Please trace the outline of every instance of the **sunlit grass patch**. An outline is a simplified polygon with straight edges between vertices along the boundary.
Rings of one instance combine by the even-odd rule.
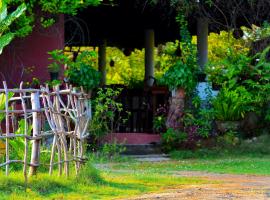
[[[56,174],[51,176],[42,172],[35,177],[29,178],[27,190],[25,191],[24,179],[21,172],[12,173],[8,178],[3,175],[0,175],[0,199],[105,199],[124,198],[150,192],[166,190],[172,188],[178,188],[185,184],[200,184],[206,182],[195,178],[185,178],[173,176],[166,174],[158,174],[149,170],[141,171],[116,171],[108,170],[98,171],[89,164],[82,171],[76,178],[74,174],[72,174],[69,179],[63,176],[59,178]]]

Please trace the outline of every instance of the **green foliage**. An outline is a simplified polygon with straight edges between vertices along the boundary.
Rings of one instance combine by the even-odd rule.
[[[262,135],[256,138],[244,140],[239,139],[237,133],[231,131],[222,136],[218,137],[217,140],[213,140],[212,148],[207,148],[203,147],[194,151],[186,150],[176,151],[172,151],[170,154],[172,158],[177,159],[205,159],[222,158],[220,159],[232,158],[234,157],[238,159],[242,157],[252,158],[252,157],[256,158],[270,155],[270,150],[269,143],[270,139],[269,135]]]
[[[4,93],[1,93],[0,96],[0,110],[5,110],[6,97]],[[0,122],[2,122],[2,121],[5,117],[5,113],[0,113]],[[14,93],[9,92],[8,94],[8,98],[9,100],[12,96],[13,98]]]
[[[218,143],[220,147],[229,148],[233,146],[234,146],[238,145],[240,141],[238,135],[239,135],[237,131],[229,130],[223,135],[218,137],[217,139],[217,143]]]
[[[237,81],[241,79],[241,76],[245,74],[248,69],[251,65],[251,58],[247,54],[247,52],[244,53],[238,50],[228,47],[227,51],[222,53],[225,53],[222,58],[216,61],[209,62],[206,68],[206,72],[208,75],[209,80],[213,83],[221,85],[229,85],[230,88],[234,83],[235,85]]]
[[[210,65],[211,66],[215,66],[221,61],[228,57],[229,62],[231,58],[233,62],[237,61],[238,57],[241,57],[242,55],[246,55],[248,54],[250,49],[249,47],[249,43],[248,41],[242,38],[238,39],[234,39],[232,31],[220,31],[220,33],[210,33],[208,37],[208,57]],[[219,66],[218,64],[217,67]]]
[[[99,5],[102,0],[83,0],[85,1],[77,0],[54,0],[50,1],[44,0],[39,1],[37,0],[1,0],[0,9],[0,55],[3,48],[9,44],[15,36],[24,37],[31,33],[34,26],[35,26],[35,22],[40,21],[41,25],[46,28],[50,26],[56,22],[58,14],[65,14],[76,15],[78,12],[78,10],[85,8],[89,6],[95,6]],[[17,9],[10,14],[7,14],[7,10],[13,10],[15,6]],[[39,12],[37,12],[36,8],[39,8]]]
[[[117,102],[117,98],[120,94],[122,90],[121,88],[114,89],[110,88],[104,88],[106,89],[99,88],[97,94],[93,102],[93,119],[91,120],[90,127],[90,131],[92,135],[94,138],[95,142],[101,137],[108,133],[114,132],[116,128],[121,124],[125,123],[127,119],[123,117],[122,116],[126,113],[123,113],[123,104],[119,102]]]
[[[5,1],[1,1],[0,10],[0,55],[2,52],[3,48],[9,44],[12,41],[16,34],[15,32],[10,31],[10,27],[14,21],[18,18],[24,13],[26,9],[26,5],[25,4],[21,4],[17,9],[10,14],[7,14],[7,7]]]
[[[85,1],[77,0],[60,0],[62,1],[56,0],[49,1],[45,0],[41,0],[37,3],[40,5],[43,12],[54,13],[52,14],[62,13],[72,15],[76,15],[79,9],[85,8],[89,6],[95,6],[99,5],[102,0],[83,0]]]
[[[81,86],[85,89],[89,91],[97,87],[100,83],[101,74],[97,71],[94,67],[95,64],[93,60],[96,56],[96,53],[93,51],[83,51],[76,59],[76,61],[71,61],[71,60],[64,57],[63,58],[63,64],[67,64],[68,68],[65,72],[65,76],[68,78],[70,83],[75,85],[76,86]]]
[[[179,60],[171,67],[169,69],[163,76],[160,81],[161,84],[163,84],[167,85],[170,89],[171,90],[179,88],[184,88],[187,92],[191,92],[195,87],[196,86],[196,82],[192,68],[187,64]]]
[[[62,50],[55,49],[55,50],[48,52],[48,53],[51,57],[48,59],[53,61],[50,65],[49,63],[48,70],[50,72],[59,72],[61,68],[61,65],[64,63],[68,63],[69,61],[68,57],[64,55]]]
[[[99,156],[103,157],[107,160],[112,161],[117,161],[119,160],[121,155],[120,154],[126,151],[126,147],[122,144],[118,144],[115,140],[114,142],[110,144],[108,143],[103,144],[100,150],[99,151]]]
[[[185,113],[184,120],[184,125],[186,128],[187,132],[191,132],[189,134],[193,137],[200,139],[202,138],[204,139],[209,137],[210,133],[212,130],[212,123],[214,119],[214,110],[211,108],[199,108],[195,111],[197,112],[186,111]]]
[[[168,69],[163,76],[160,81],[163,84],[167,85],[171,90],[179,88],[183,88],[188,92],[189,92],[193,91],[196,86],[196,83],[195,74],[198,70],[197,61],[196,51],[196,47],[192,42],[192,38],[188,30],[187,26],[187,22],[184,15],[181,13],[179,13],[176,19],[179,24],[180,28],[181,41],[180,46],[181,46],[182,54],[179,60]]]
[[[166,132],[162,134],[162,141],[163,147],[165,151],[170,151],[174,149],[181,144],[181,142],[185,141],[187,138],[187,134],[184,132],[183,132],[169,128]]]
[[[106,50],[107,57],[106,66],[107,66],[106,70],[107,74],[106,73],[107,84],[122,84],[130,87],[131,88],[136,88],[143,87],[144,75],[145,71],[144,60],[144,56],[145,50],[134,49],[129,56],[125,56],[123,52],[119,49],[115,47],[107,47]],[[169,42],[164,45],[161,45],[157,48],[155,48],[154,53],[155,64],[154,69],[156,79],[159,80],[163,75],[175,62],[175,51],[179,45],[179,41],[174,42]],[[113,66],[111,66],[111,62],[113,62]]]
[[[22,160],[24,156],[24,139],[22,138],[14,138],[9,141],[11,146],[12,157],[15,159]],[[23,120],[25,119],[21,119],[18,124],[18,128],[15,133],[16,134],[24,134],[25,132],[26,127],[27,125],[28,126],[27,135],[31,135],[32,128],[31,124],[30,126],[27,124],[28,125],[24,124],[27,123]]]
[[[269,37],[270,35],[270,26],[268,22],[266,21],[264,21],[261,27],[252,24],[251,28],[243,27],[242,28],[242,29],[247,37],[248,41],[258,41]]]
[[[132,85],[133,80],[139,81],[143,81],[144,73],[143,63],[144,57],[143,51],[136,49],[132,52],[130,56],[125,56],[123,52],[119,49],[115,47],[107,47],[106,49],[107,61],[106,66],[107,66],[106,70],[106,74],[107,84],[115,84]],[[111,66],[111,62],[113,62],[113,66]]]
[[[173,42],[167,42],[167,43],[163,45],[159,45],[157,49],[157,53],[155,56],[155,63],[156,61],[155,70],[155,77],[159,84],[159,81],[162,77],[166,71],[168,71],[169,68],[174,65],[179,58],[180,57],[176,57],[181,53],[180,47],[181,45],[179,40],[177,40]]]
[[[270,68],[270,63],[268,59],[268,55],[270,51],[270,47],[268,47],[262,52],[257,54],[254,59],[258,59],[259,61],[256,65],[251,67],[247,73],[248,75],[246,79],[243,83],[246,87],[252,94],[253,95],[254,103],[258,108],[262,108],[266,106],[266,105],[270,99],[269,93],[270,91],[270,74],[269,76]]]
[[[218,95],[213,101],[213,106],[215,114],[215,118],[218,120],[225,121],[234,121],[243,119],[246,113],[255,109],[252,105],[253,101],[252,95],[242,86],[240,86],[235,89],[223,88],[222,89]]]
[[[166,116],[156,116],[155,118],[154,116],[153,123],[153,127],[155,131],[159,133],[164,130],[166,122]]]

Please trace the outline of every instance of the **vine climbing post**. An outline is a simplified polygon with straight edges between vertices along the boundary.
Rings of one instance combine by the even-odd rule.
[[[39,92],[33,92],[35,93],[31,93],[31,100],[32,110],[34,110],[32,118],[32,122],[33,136],[34,138],[38,136],[40,133],[40,115],[39,111],[40,109]],[[32,147],[31,161],[30,166],[29,175],[35,175],[37,171],[37,168],[39,164],[40,152],[40,140],[33,140]]]

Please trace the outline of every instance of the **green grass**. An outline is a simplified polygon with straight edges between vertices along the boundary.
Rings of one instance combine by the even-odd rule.
[[[124,164],[118,164],[114,166],[114,169],[126,169],[139,171],[141,170],[143,171],[148,170],[152,172],[159,173],[170,173],[168,174],[174,173],[177,171],[188,171],[186,170],[195,171],[203,171],[219,173],[243,174],[266,175],[270,175],[270,158],[266,158],[243,157],[239,158],[233,158],[211,159],[192,159],[178,160],[166,162],[154,163],[135,163],[123,165]]]
[[[171,176],[167,174],[158,174],[147,170],[138,172],[122,171],[117,171],[105,170],[99,172],[91,166],[87,166],[77,178],[72,174],[69,178],[54,176],[50,176],[44,173],[40,173],[37,177],[33,177],[29,179],[27,190],[25,192],[24,180],[21,172],[12,173],[8,178],[3,175],[0,175],[0,199],[42,199],[111,199],[124,198],[139,195],[145,193],[166,190],[164,189],[176,188],[183,184],[200,184],[206,182],[195,178],[186,178]]]
[[[133,163],[128,165],[124,165],[120,163],[114,166],[115,169],[120,169],[143,170],[150,170],[156,173],[173,173],[176,171],[186,170],[201,171],[220,173],[245,174],[264,175],[270,175],[270,137],[267,135],[263,135],[253,140],[247,140],[243,141],[238,145],[234,146],[225,144],[225,143],[217,145],[211,149],[199,149],[195,151],[186,150],[176,151],[170,153],[171,158],[175,160],[169,162],[153,163]]]
[[[114,166],[114,169],[119,169],[140,170],[144,171],[146,170],[157,173],[175,173],[175,171],[191,170],[192,171],[203,171],[219,173],[245,174],[264,175],[270,175],[270,139],[269,135],[263,135],[253,140],[246,140],[235,146],[222,143],[211,149],[199,149],[195,151],[185,150],[171,152],[170,155],[173,161],[156,163],[137,163],[135,162],[127,164],[123,164],[119,163]]]
[[[259,138],[254,142],[243,142],[241,145],[229,148],[221,147],[209,150],[205,149],[201,149],[196,151],[176,151],[171,153],[172,161],[162,162],[138,162],[129,159],[127,162],[117,162],[105,165],[105,168],[100,171],[96,170],[91,164],[87,164],[81,171],[77,178],[73,173],[69,178],[59,177],[56,175],[50,176],[46,173],[39,173],[37,177],[33,177],[29,179],[27,190],[25,191],[24,179],[21,172],[12,173],[8,178],[0,174],[0,199],[43,199],[108,199],[114,199],[125,198],[151,192],[160,192],[163,190],[180,187],[184,184],[201,184],[207,181],[196,178],[185,178],[174,175],[180,171],[205,171],[219,173],[270,175],[270,137],[263,136]],[[92,161],[97,159],[92,156]],[[99,163],[100,167],[104,165]],[[102,159],[101,163],[106,160]]]

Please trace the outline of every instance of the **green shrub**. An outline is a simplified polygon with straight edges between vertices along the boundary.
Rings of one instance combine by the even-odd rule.
[[[123,153],[126,149],[126,147],[121,144],[118,144],[115,142],[111,144],[106,143],[104,144],[103,145],[100,151],[101,155],[104,156],[110,160],[114,160],[118,158],[116,157],[119,157],[121,153]]]
[[[165,151],[170,151],[172,150],[181,144],[181,142],[185,141],[187,138],[187,133],[172,129],[173,128],[168,128],[166,132],[162,134],[162,144]]]
[[[114,88],[107,88],[103,89],[102,88],[98,89],[97,95],[92,102],[93,104],[93,117],[90,123],[89,129],[93,138],[93,143],[97,143],[100,138],[101,138],[106,134],[114,132],[117,128],[118,127],[123,124],[127,121],[127,118],[123,117],[124,115],[129,116],[129,113],[123,112],[123,105],[122,103],[117,101],[118,96],[121,94],[122,89],[120,88],[112,89]]]
[[[68,64],[68,68],[65,72],[65,76],[68,78],[70,83],[75,85],[76,86],[82,86],[84,89],[89,91],[97,87],[100,83],[101,75],[94,67],[95,63],[93,61],[97,54],[93,51],[84,51],[77,57],[75,62],[68,61],[70,62],[66,63]]]
[[[242,86],[240,86],[235,89],[223,88],[222,89],[218,95],[213,101],[213,105],[215,116],[216,119],[222,121],[235,121],[243,119],[246,113],[255,109],[252,105],[253,101],[252,95]]]

